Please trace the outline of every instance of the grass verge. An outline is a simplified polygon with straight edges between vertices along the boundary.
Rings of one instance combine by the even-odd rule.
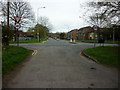
[[[119,56],[120,52],[120,46],[103,46],[105,47],[102,46],[100,47],[91,48],[84,50],[84,53],[92,57],[93,58],[94,58],[99,62],[103,64],[110,65],[108,66],[118,67],[120,64],[120,60],[117,58],[120,58],[120,54]]]
[[[19,43],[38,43],[42,42],[43,41],[48,41],[46,40],[48,39],[44,38],[39,40],[41,41],[39,42],[38,39],[29,39],[27,40],[23,39],[19,40]],[[17,43],[14,41],[10,41],[10,43]]]
[[[98,40],[77,40],[77,42],[81,42],[92,43],[96,42],[97,44]],[[113,41],[106,41],[104,42],[107,43],[114,44],[116,44],[120,43],[120,41],[114,41],[115,42],[113,43]]]
[[[3,46],[2,49],[2,71],[3,75],[8,72],[12,70],[14,68],[28,56],[31,52],[31,50],[26,49],[22,47],[12,46]]]

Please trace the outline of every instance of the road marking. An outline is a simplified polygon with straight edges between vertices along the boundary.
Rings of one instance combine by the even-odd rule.
[[[36,55],[38,51],[37,50],[33,50],[35,51],[31,54],[33,55]]]
[[[38,51],[36,50],[35,49],[35,54],[33,55],[36,55]]]

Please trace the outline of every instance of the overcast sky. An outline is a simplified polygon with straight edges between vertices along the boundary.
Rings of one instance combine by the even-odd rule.
[[[82,5],[83,5],[85,0],[38,0],[40,1],[36,0],[31,0],[29,1],[32,7],[36,17],[37,17],[37,11],[38,13],[39,18],[40,16],[44,16],[48,17],[50,22],[52,23],[53,27],[52,33],[53,32],[67,32],[71,30],[72,29],[78,29],[82,27],[88,26],[89,24],[88,25],[86,21],[85,23],[85,20],[81,18],[79,18],[80,15],[81,17],[84,11],[83,7],[82,9],[81,6]],[[46,8],[41,8],[41,7],[45,7]],[[40,8],[39,10],[37,9]]]
[[[86,7],[85,3],[91,1],[102,1],[100,0],[27,0],[31,5],[33,9],[34,14],[35,12],[35,16],[36,18],[38,13],[39,17],[41,16],[45,16],[48,17],[50,22],[53,26],[52,32],[67,32],[73,29],[77,29],[87,26],[91,25],[85,21],[88,21],[84,19],[84,18],[88,19],[85,17],[81,18],[79,18],[83,16],[87,10],[89,11],[88,9],[84,9],[85,5]],[[34,26],[33,24],[26,27]],[[45,7],[46,8],[41,8],[41,7]],[[106,0],[102,0],[104,1]],[[39,7],[39,11],[38,9]]]

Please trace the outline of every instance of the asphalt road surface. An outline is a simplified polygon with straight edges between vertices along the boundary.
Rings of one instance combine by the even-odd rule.
[[[89,43],[79,43],[73,44],[63,40],[55,40],[51,39],[47,41],[42,43],[26,44],[21,44],[19,45],[30,49],[36,50],[36,51],[29,61],[27,61],[18,73],[13,76],[15,77],[11,79],[6,87],[9,88],[117,88],[118,86],[118,72],[116,68],[113,68],[98,64],[80,55],[81,50],[91,47],[95,46],[94,45]]]

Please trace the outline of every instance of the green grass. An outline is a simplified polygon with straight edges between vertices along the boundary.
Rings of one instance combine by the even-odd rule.
[[[120,60],[117,59],[120,58],[120,54],[119,56],[120,52],[120,46],[107,46],[101,47],[103,46],[99,47],[91,48],[85,50],[84,53],[85,53],[90,56],[94,58],[99,62],[103,64],[105,64],[110,66],[117,67],[120,65]]]
[[[83,42],[90,43],[99,42],[96,40],[77,40],[77,42]],[[113,44],[113,41],[108,40],[110,41],[105,41],[105,43],[109,43]],[[114,44],[116,44],[120,43],[120,41],[114,41]]]
[[[48,39],[44,38],[42,39],[40,39],[40,42],[38,40],[39,39],[35,39],[25,40],[21,39],[23,40],[19,40],[19,43],[38,43],[42,42],[42,41],[46,41]],[[17,43],[14,41],[10,41],[10,43]]]
[[[3,46],[2,49],[2,70],[3,74],[4,74],[10,71],[15,68],[18,64],[24,60],[31,52],[30,50],[20,47],[14,46]]]
[[[113,41],[105,41],[105,43],[113,43]],[[120,43],[120,41],[114,41],[114,44],[116,44]]]
[[[83,42],[90,43],[99,42],[96,40],[75,40],[78,42]]]

